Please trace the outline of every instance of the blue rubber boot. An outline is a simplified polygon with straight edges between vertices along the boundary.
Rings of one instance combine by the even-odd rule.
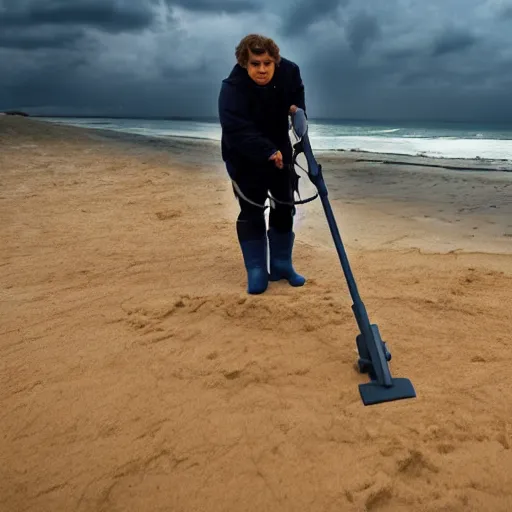
[[[239,241],[243,256],[245,266],[247,273],[247,292],[250,294],[260,294],[266,291],[268,286],[269,278],[267,266],[267,237],[260,239]]]
[[[270,281],[277,281],[286,278],[290,285],[296,287],[303,286],[307,280],[303,276],[297,273],[294,269],[292,261],[292,253],[295,236],[293,231],[282,233],[278,232],[271,227],[268,232],[270,252]]]

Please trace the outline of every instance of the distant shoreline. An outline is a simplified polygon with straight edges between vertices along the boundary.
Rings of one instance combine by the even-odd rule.
[[[512,173],[512,160],[475,157],[454,157],[425,155],[420,153],[414,154],[387,152],[348,148],[341,149],[315,149],[315,154],[320,161],[331,156],[341,156],[348,161],[353,163],[362,162],[386,165],[404,166],[442,169],[450,171],[497,172]],[[218,148],[221,142],[217,139],[190,135],[166,135],[133,133],[104,127],[94,127],[63,123],[54,123],[45,116],[37,117],[30,117],[23,119],[29,119],[33,122],[41,122],[56,125],[72,127],[93,134],[100,134],[111,139],[149,143],[154,146],[160,146],[164,149],[167,144],[173,146],[177,144],[188,146],[206,145]],[[219,152],[219,162],[222,163]]]
[[[28,113],[21,111],[0,111],[0,115],[16,116],[25,117],[30,117]]]
[[[465,120],[456,120],[400,119],[346,118],[314,117],[310,116],[309,121],[317,123],[324,123],[329,124],[346,123],[391,124],[389,125],[401,124],[407,126],[425,126],[437,123],[444,125],[465,126],[478,123],[477,121]],[[84,115],[26,114],[32,118],[48,118],[71,119],[75,118],[90,119],[105,119],[128,120],[194,121],[199,122],[205,121],[214,122],[219,122],[219,118],[215,116],[147,116],[133,115],[129,116],[123,115]],[[508,121],[485,121],[479,121],[485,126],[490,126],[512,129],[512,123]]]
[[[469,157],[465,158],[460,157],[456,158],[437,156],[430,156],[418,154],[386,153],[355,149],[316,149],[315,153],[318,157],[343,154],[357,162],[379,163],[386,165],[394,165],[428,167],[459,171],[507,172],[512,172],[512,160],[502,159],[490,159]],[[164,135],[131,133],[103,127],[94,128],[72,125],[77,128],[101,133],[105,136],[128,140],[150,141],[154,143],[161,144],[167,141],[176,143],[188,141],[219,146],[220,142],[216,139],[204,137],[196,137],[188,135]],[[37,121],[51,122],[41,119]],[[368,158],[369,154],[373,158]],[[491,165],[496,162],[496,166]]]

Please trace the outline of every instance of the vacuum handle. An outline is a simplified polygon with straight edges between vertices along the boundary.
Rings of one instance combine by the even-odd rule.
[[[298,108],[292,115],[292,125],[296,135],[298,137],[308,165],[308,172],[312,178],[319,175],[320,171],[319,166],[314,157],[311,146],[308,134],[308,125],[306,116],[304,110],[300,108]]]
[[[314,178],[319,176],[320,172],[319,165],[316,160],[313,154],[309,139],[307,132],[302,141],[304,154],[307,161],[309,174]]]

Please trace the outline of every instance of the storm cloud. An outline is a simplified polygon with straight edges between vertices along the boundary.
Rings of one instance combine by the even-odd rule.
[[[115,32],[119,32],[127,30],[137,30],[145,27],[152,23],[154,15],[150,5],[138,4],[134,2],[121,2],[114,0],[93,0],[74,2],[63,0],[43,0],[45,1],[22,2],[5,2],[1,11],[0,26],[5,30],[47,25],[58,26],[63,25],[67,26],[74,25],[94,27]]]
[[[171,7],[180,7],[185,8],[191,11],[204,12],[210,12],[219,13],[223,12],[228,13],[237,13],[251,11],[257,11],[261,8],[261,4],[256,0],[225,0],[221,2],[217,2],[209,0],[166,0],[166,4]]]
[[[317,23],[329,18],[338,18],[340,9],[348,3],[348,0],[317,0],[314,2],[307,0],[298,0],[298,3],[286,2],[290,5],[284,9],[281,24],[281,32],[284,37],[301,37],[306,29],[313,24]]]
[[[512,33],[508,28],[512,14],[512,0],[439,0],[430,3],[419,0],[318,0],[314,2],[301,0],[103,0],[0,0],[0,109],[22,109],[37,115],[216,116],[220,82],[230,71],[235,61],[234,52],[238,41],[247,33],[263,33],[275,39],[284,55],[299,64],[306,89],[310,117],[508,121],[512,120],[512,101],[509,97],[512,86]]]

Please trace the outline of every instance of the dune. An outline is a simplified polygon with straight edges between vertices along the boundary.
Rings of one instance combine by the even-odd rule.
[[[364,407],[357,386],[368,378],[355,372],[357,331],[347,288],[319,201],[297,208],[295,267],[309,279],[302,289],[274,282],[262,296],[248,296],[234,225],[237,208],[215,143],[150,139],[51,124],[32,118],[1,116],[0,123],[0,277],[1,291],[0,370],[0,509],[7,511],[209,511],[494,511],[512,511],[512,390],[508,382],[512,350],[512,235],[510,195],[511,173],[481,173],[356,161],[358,154],[321,155],[334,209],[363,300],[393,354],[392,375],[411,378],[418,398]]]

